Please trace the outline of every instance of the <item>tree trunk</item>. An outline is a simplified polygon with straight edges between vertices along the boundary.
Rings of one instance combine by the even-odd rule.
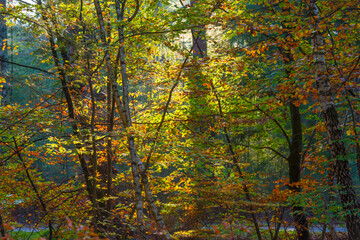
[[[70,89],[69,81],[70,77],[66,74],[66,69],[70,68],[67,49],[65,49],[63,45],[60,50],[62,61],[58,53],[56,45],[61,45],[61,34],[57,33],[58,29],[51,25],[53,16],[47,12],[45,7],[43,5],[41,0],[37,0],[38,7],[40,7],[41,17],[44,22],[45,30],[47,31],[50,48],[54,63],[58,73],[67,106],[69,120],[75,137],[76,137],[79,142],[83,142],[83,138],[79,124],[78,117],[76,113],[76,107]],[[84,177],[87,193],[92,205],[93,218],[92,223],[95,229],[99,232],[98,222],[101,222],[102,216],[104,212],[99,207],[97,199],[101,198],[103,195],[96,193],[96,184],[92,176],[95,176],[94,169],[91,165],[94,165],[94,160],[92,154],[78,153],[79,160]],[[77,143],[75,148],[80,149],[84,146],[80,143]],[[58,44],[54,41],[57,40]]]
[[[6,61],[8,60],[7,46],[3,46],[9,43],[6,41],[7,37],[7,30],[6,21],[4,18],[4,14],[0,14],[0,77],[4,78],[6,80],[3,84],[0,92],[1,96],[1,105],[6,105],[9,103],[10,93],[10,84],[9,84],[7,79],[8,69],[8,65]],[[0,0],[0,6],[4,7],[5,9],[6,5],[6,0]]]
[[[1,238],[5,238],[6,236],[6,234],[3,222],[2,216],[0,214],[0,234]]]
[[[291,101],[290,103],[291,124],[292,130],[292,140],[290,148],[290,154],[288,158],[289,170],[289,183],[290,181],[289,189],[295,192],[295,194],[299,194],[302,191],[299,185],[300,181],[300,176],[301,172],[300,165],[301,161],[302,139],[302,130],[301,117],[299,107],[295,106]],[[294,220],[294,224],[297,231],[298,239],[301,240],[309,240],[310,238],[308,222],[306,217],[303,211],[304,211],[303,207],[296,204],[297,203],[292,203],[292,213]]]
[[[331,92],[330,79],[326,69],[325,52],[323,49],[324,43],[323,33],[319,27],[319,11],[316,0],[311,0],[310,11],[311,23],[313,31],[312,36],[313,55],[315,64],[315,71],[316,83],[323,117],[327,132],[331,154],[331,156],[334,160],[334,172],[336,181],[340,188],[339,193],[343,210],[346,214],[345,218],[346,226],[348,231],[349,239],[354,240],[360,240],[360,215],[359,217],[360,206],[353,187],[353,183],[349,167],[349,163],[346,157],[346,148],[343,139],[343,134],[340,128],[340,123]]]
[[[7,60],[7,48],[2,46],[8,42],[4,41],[7,37],[7,28],[5,19],[3,14],[0,14],[0,67],[0,77],[4,77],[6,82],[7,68],[7,63],[3,61],[2,60],[8,61]],[[9,83],[5,82],[2,87],[0,91],[1,99],[1,105],[6,105],[8,102],[9,93],[10,89],[8,84]],[[0,214],[0,233],[2,238],[6,237],[2,216]],[[6,0],[0,0],[0,5],[2,5],[2,7],[6,7]]]
[[[255,210],[256,210],[252,203],[253,201],[251,197],[249,188],[247,184],[243,182],[242,186],[243,190],[244,191],[246,200],[249,202],[248,206],[247,206],[251,216],[257,236],[258,240],[262,240],[262,235],[261,233],[259,224],[256,217]],[[234,165],[239,175],[242,180],[245,180],[245,175],[241,169],[240,167],[239,160],[235,151],[234,152],[233,144],[231,140],[230,135],[226,126],[224,126],[223,129],[230,154],[231,154],[231,158]],[[225,117],[222,109],[222,105],[218,94],[212,82],[211,85],[213,91],[215,95],[215,99],[216,99],[219,111],[220,116],[225,122]]]
[[[356,161],[358,176],[360,180],[360,149],[359,138],[359,134],[357,130],[357,126],[360,122],[360,114],[356,112],[355,111],[354,107],[352,102],[348,96],[346,96],[350,109],[352,116],[352,125],[354,133],[355,142],[356,156]],[[356,99],[358,98],[359,94],[359,90],[357,87],[354,92],[355,92]],[[356,83],[359,84],[358,81],[358,77]]]
[[[193,51],[193,57],[196,58],[203,58],[207,56],[207,47],[206,34],[206,30],[205,26],[201,26],[201,27],[191,29],[192,35]],[[192,0],[191,3],[191,5],[192,7],[196,5],[197,0]]]
[[[128,147],[132,163],[136,166],[139,173],[140,173],[142,186],[145,192],[145,197],[149,205],[149,209],[152,217],[155,222],[160,230],[160,234],[166,239],[172,239],[166,227],[158,208],[155,203],[154,197],[153,197],[147,173],[146,169],[139,156],[135,145],[134,136],[129,135],[128,140]],[[121,74],[123,91],[124,111],[125,127],[129,129],[132,125],[131,116],[129,105],[130,104],[129,93],[127,70],[126,61],[126,55],[124,45],[124,30],[123,26],[118,26],[119,42],[119,52],[120,70]],[[122,5],[119,0],[115,0],[117,17],[119,21],[123,21],[123,15],[125,7],[123,3]],[[135,17],[135,13],[132,17]]]
[[[135,205],[137,212],[137,223],[139,224],[139,228],[141,233],[141,235],[145,234],[144,221],[144,215],[142,198],[141,193],[142,192],[140,182],[140,176],[135,162],[132,159],[131,163],[133,179],[135,190]],[[125,117],[125,111],[124,107],[120,101],[120,99],[117,88],[116,81],[115,71],[111,61],[109,50],[105,50],[105,64],[108,76],[109,85],[111,86],[114,95],[114,99],[116,103],[118,110],[120,116],[125,127],[128,127],[127,120]],[[103,13],[100,4],[99,0],[94,0],[94,4],[100,28],[100,37],[102,44],[105,49],[109,48],[108,41],[107,43],[106,36],[105,23],[103,17]]]
[[[293,191],[295,196],[301,192],[300,184],[301,176],[301,152],[303,147],[303,143],[302,139],[303,137],[301,116],[300,112],[299,107],[294,104],[294,99],[290,99],[289,108],[290,108],[291,126],[292,134],[291,141],[289,145],[290,154],[287,159],[289,167],[289,189]],[[297,202],[292,202],[291,205],[292,214],[294,219],[294,224],[297,232],[298,240],[310,240],[310,236],[308,223],[303,207],[296,203]],[[291,46],[284,43],[279,49],[284,61],[285,65],[285,72],[288,78],[290,78],[290,76],[293,71],[291,64],[295,63],[294,62],[294,58],[291,52]],[[284,29],[284,33],[287,39],[287,42],[291,42],[294,40],[290,31],[292,26],[288,26],[288,21],[285,20],[281,22]],[[289,7],[283,7],[282,12],[287,15],[291,13]]]
[[[143,236],[145,235],[144,216],[143,204],[141,192],[142,192],[142,186],[145,190],[145,194],[146,198],[149,203],[150,211],[161,232],[166,239],[171,239],[171,238],[161,217],[158,209],[153,198],[146,171],[144,166],[138,155],[134,140],[134,136],[129,135],[128,140],[128,147],[130,155],[133,177],[135,188],[135,204],[137,212],[137,220],[139,224],[140,231]],[[123,26],[118,26],[119,42],[119,47],[118,58],[120,62],[120,67],[122,80],[123,94],[123,103],[120,102],[120,97],[117,88],[115,71],[112,65],[109,50],[105,54],[105,63],[110,83],[112,87],[114,98],[118,111],[123,123],[124,127],[128,129],[132,126],[129,104],[128,77],[127,79],[126,67],[124,41],[124,33]],[[109,47],[106,38],[105,25],[99,0],[94,0],[94,2],[100,27],[100,37],[104,48]],[[122,21],[125,8],[125,2],[121,2],[116,0],[115,5],[118,20]],[[141,184],[139,183],[141,178]]]

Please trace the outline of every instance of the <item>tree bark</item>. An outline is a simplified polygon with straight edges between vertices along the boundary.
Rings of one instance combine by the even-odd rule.
[[[7,48],[3,46],[6,44],[5,38],[6,40],[7,38],[7,28],[5,19],[3,14],[0,14],[0,67],[0,77],[4,77],[6,81],[7,69],[7,57]],[[8,84],[9,83],[5,82],[0,91],[1,97],[1,105],[6,105],[7,103],[10,88],[9,88]],[[2,217],[0,214],[0,233],[2,238],[5,238],[6,236],[5,230]],[[0,0],[0,4],[2,7],[6,7],[6,0]]]
[[[1,238],[5,238],[6,236],[6,234],[3,222],[2,215],[0,215],[0,234]]]
[[[28,168],[21,154],[19,149],[15,138],[13,137],[16,153],[22,164],[26,173],[26,175],[31,186],[37,197],[44,212],[45,216],[48,215],[49,215],[49,211],[44,200],[38,190],[37,187],[32,179]],[[53,238],[53,227],[51,217],[48,221],[49,233],[49,240],[52,240]]]
[[[171,239],[170,235],[168,232],[153,198],[149,182],[145,168],[137,152],[133,135],[129,133],[128,140],[128,147],[130,155],[133,178],[135,189],[135,204],[137,212],[137,221],[138,221],[141,234],[145,236],[143,203],[141,194],[142,190],[142,186],[145,190],[145,195],[150,207],[150,211],[161,232],[166,239]],[[114,68],[112,65],[109,51],[106,51],[105,56],[105,62],[110,84],[111,84],[115,102],[124,126],[127,130],[132,127],[131,117],[129,105],[129,99],[128,80],[126,71],[126,67],[124,41],[124,31],[123,26],[118,26],[119,42],[119,55],[121,75],[122,79],[123,97],[123,103],[120,102],[120,97],[117,88],[115,72]],[[94,0],[94,3],[100,27],[100,36],[102,43],[105,48],[109,46],[106,39],[105,25],[99,0]],[[118,20],[122,22],[125,6],[125,1],[121,3],[120,1],[116,0],[115,5]],[[133,15],[130,19],[134,17]]]
[[[299,107],[294,104],[294,99],[290,99],[289,107],[290,111],[291,123],[291,130],[292,134],[291,141],[289,145],[289,149],[290,153],[287,158],[289,169],[289,189],[293,191],[295,196],[301,192],[300,182],[301,178],[301,161],[302,157],[301,152],[303,147],[303,143],[302,122]],[[298,240],[310,240],[310,236],[308,222],[302,206],[295,202],[291,202],[291,209],[297,234]],[[293,71],[293,67],[290,65],[294,63],[294,57],[291,51],[291,46],[286,43],[294,41],[290,31],[292,27],[288,25],[289,21],[282,21],[281,24],[284,30],[287,42],[280,46],[279,50],[285,64],[285,73],[288,78],[290,78],[290,76]],[[283,6],[282,9],[283,14],[290,15],[290,8],[287,6]]]
[[[58,73],[63,92],[67,106],[69,120],[73,131],[74,136],[76,137],[79,142],[83,142],[81,131],[78,125],[74,102],[70,91],[70,87],[68,82],[69,78],[66,72],[66,66],[69,67],[69,62],[68,55],[63,48],[60,48],[60,53],[63,58],[63,66],[57,50],[55,39],[59,40],[59,36],[56,36],[53,30],[54,30],[49,17],[50,15],[46,11],[42,3],[42,0],[37,0],[37,3],[40,8],[41,17],[44,22],[45,29],[48,35],[48,39],[53,60]],[[95,229],[98,229],[97,223],[99,218],[101,214],[99,210],[97,202],[96,185],[92,179],[92,175],[91,168],[87,162],[92,157],[87,154],[79,153],[78,157],[84,176],[85,183],[88,196],[92,204],[93,217],[93,225]],[[81,149],[82,145],[83,144],[79,143],[75,145],[77,149]]]
[[[7,45],[8,41],[6,41],[7,37],[7,31],[6,20],[4,19],[5,15],[4,14],[0,14],[0,77],[4,78],[5,82],[2,87],[0,92],[1,96],[1,105],[7,105],[9,102],[10,94],[11,88],[10,90],[10,85],[7,78],[8,70],[8,63],[7,65],[8,56]],[[6,8],[6,0],[0,0],[0,7]]]
[[[109,51],[109,46],[106,37],[105,23],[103,17],[103,12],[99,0],[94,0],[94,4],[100,28],[100,38],[104,49],[108,49],[105,52],[105,64],[107,72],[109,84],[111,87],[114,95],[114,99],[117,106],[118,111],[123,123],[125,128],[128,126],[127,119],[125,118],[125,114],[126,110],[125,110],[123,105],[120,101],[120,99],[117,88],[116,79],[114,68],[111,61],[111,57]],[[132,169],[133,179],[135,190],[135,205],[137,212],[137,220],[141,234],[145,234],[144,222],[144,218],[143,203],[141,193],[142,192],[140,182],[140,175],[136,166],[136,162],[132,160],[131,165]],[[129,149],[130,153],[133,150]]]
[[[299,194],[301,191],[300,184],[301,172],[300,165],[301,161],[302,141],[302,130],[301,117],[299,107],[295,106],[293,102],[290,102],[291,128],[292,126],[292,139],[290,149],[290,154],[288,158],[289,170],[289,183],[290,181],[289,189],[293,191],[295,194]],[[303,211],[304,211],[303,207],[296,203],[292,203],[291,207],[294,220],[294,224],[297,231],[298,239],[301,240],[309,240],[310,238],[308,222],[306,217]]]
[[[132,165],[137,168],[138,172],[140,173],[142,186],[145,192],[145,197],[149,205],[150,212],[153,219],[156,223],[161,233],[165,239],[172,239],[166,227],[158,208],[155,203],[154,197],[153,197],[147,173],[146,169],[139,156],[135,145],[134,136],[129,135],[128,140],[128,147],[130,154]],[[127,69],[126,62],[126,54],[124,44],[124,29],[123,25],[118,27],[119,43],[119,52],[120,70],[122,81],[123,94],[124,112],[125,116],[124,117],[125,121],[124,124],[126,128],[130,128],[132,125],[130,109],[130,103],[128,81]],[[119,0],[115,0],[115,4],[118,21],[123,21],[124,17],[123,17],[125,6],[125,2],[121,3]],[[128,21],[131,21],[136,15],[137,11],[139,7],[139,2],[137,2],[137,8],[132,16]]]
[[[316,82],[322,114],[327,132],[331,154],[331,156],[334,160],[334,172],[336,181],[339,186],[339,193],[343,210],[345,213],[345,221],[348,232],[349,239],[356,240],[360,240],[360,215],[359,217],[360,206],[353,187],[353,182],[349,167],[349,163],[346,157],[346,148],[343,139],[343,134],[340,128],[340,123],[331,92],[331,87],[330,78],[327,72],[324,47],[324,39],[323,34],[319,26],[320,20],[319,11],[316,0],[311,0],[310,5],[310,12],[312,31],[313,29],[312,36],[313,56],[315,64],[315,72]]]
[[[257,236],[258,240],[262,240],[262,235],[260,229],[260,227],[255,214],[255,210],[256,210],[252,203],[253,202],[251,197],[250,192],[248,185],[244,182],[242,185],[242,187],[244,191],[246,200],[249,202],[248,209],[250,213],[254,226]],[[231,154],[231,159],[239,175],[242,180],[245,180],[245,175],[243,172],[240,167],[239,160],[235,151],[233,147],[233,144],[231,140],[230,135],[226,126],[224,126],[223,129],[230,154]],[[225,121],[225,117],[222,109],[222,105],[220,99],[214,86],[212,82],[211,85],[213,91],[215,95],[215,97],[219,110],[220,117]]]

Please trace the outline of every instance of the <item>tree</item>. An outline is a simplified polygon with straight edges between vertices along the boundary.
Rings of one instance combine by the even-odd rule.
[[[331,165],[334,169],[334,172],[337,182],[340,186],[339,193],[343,209],[346,211],[346,225],[351,239],[360,239],[360,217],[358,213],[360,206],[353,187],[353,181],[350,172],[348,160],[346,158],[346,149],[345,144],[343,141],[343,133],[340,127],[338,116],[332,96],[331,89],[331,79],[328,74],[326,65],[324,45],[324,38],[323,33],[320,27],[320,22],[319,9],[316,0],[312,0],[308,6],[311,25],[312,27],[312,39],[313,53],[316,82],[319,95],[319,101],[321,106],[321,110],[327,132],[331,154],[331,157],[335,159]]]
[[[287,1],[156,1],[119,0],[111,1],[39,1],[33,5],[22,3],[11,5],[3,10],[10,22],[16,23],[12,63],[16,72],[12,78],[13,95],[7,104],[0,106],[0,163],[2,180],[0,186],[1,219],[5,226],[17,227],[26,220],[30,225],[44,227],[48,238],[61,238],[156,239],[185,238],[185,234],[194,238],[290,239],[295,235],[280,231],[281,226],[295,226],[298,239],[309,239],[312,225],[324,224],[323,239],[326,234],[326,224],[334,218],[339,222],[345,220],[351,237],[357,238],[358,205],[349,167],[355,159],[358,128],[353,118],[351,127],[347,126],[350,114],[355,115],[357,110],[348,94],[356,85],[353,80],[359,76],[357,49],[357,12],[354,1],[311,2],[322,8],[319,14],[304,1],[291,0]],[[325,124],[318,120],[318,108],[321,104],[324,111]],[[338,187],[328,179],[333,169],[336,173]],[[332,193],[336,187],[340,190],[340,201]],[[326,85],[331,80],[333,98]],[[330,146],[326,142],[326,130],[330,136]],[[334,161],[329,161],[329,148]],[[312,85],[318,81],[319,91]],[[310,64],[315,59],[315,68]]]
[[[295,194],[299,194],[301,190],[300,186],[301,182],[301,168],[303,145],[302,123],[301,119],[300,108],[296,102],[296,93],[294,98],[290,98],[289,102],[291,125],[292,135],[291,142],[289,145],[289,155],[287,159],[289,166],[289,187]],[[294,58],[292,54],[292,49],[294,45],[294,40],[291,34],[291,27],[292,21],[281,21],[282,28],[284,29],[285,41],[287,42],[279,46],[279,50],[285,65],[285,73],[287,78],[291,79],[293,75],[293,70],[291,66],[294,62]],[[302,239],[306,240],[310,239],[308,221],[304,212],[304,208],[296,202],[292,204],[292,208],[295,226],[298,235],[298,239]],[[290,14],[290,7],[285,5],[282,9],[283,14],[286,15]]]
[[[5,105],[7,103],[9,96],[9,89],[10,91],[8,84],[6,80],[7,76],[7,63],[4,61],[7,61],[7,49],[6,45],[7,35],[7,28],[4,14],[0,14],[0,42],[2,43],[0,47],[1,47],[0,52],[0,76],[1,98],[1,105]],[[1,237],[5,237],[5,231],[3,223],[2,217],[0,214],[0,223]],[[5,9],[6,5],[6,0],[2,0],[1,2],[0,0],[0,7]]]
[[[1,76],[0,74],[1,80],[0,79],[1,86],[1,103],[2,105],[6,105],[9,101],[10,95],[10,87],[8,77],[8,66],[7,62],[8,58],[8,53],[7,48],[8,50],[7,41],[7,27],[6,23],[5,16],[2,12],[0,15],[0,39],[1,43],[0,56],[0,70]],[[1,0],[0,3],[0,8],[4,11],[6,8],[6,0]]]

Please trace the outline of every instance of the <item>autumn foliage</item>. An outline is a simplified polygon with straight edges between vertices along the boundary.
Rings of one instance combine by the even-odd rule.
[[[15,234],[29,228],[38,233],[35,238],[50,239],[346,239],[358,240],[360,235],[359,196],[360,157],[359,134],[359,78],[360,72],[358,2],[353,0],[322,0],[210,1],[206,0],[184,1],[155,0],[73,1],[1,1],[0,36],[0,71],[1,100],[0,111],[0,214],[2,239],[21,239]]]

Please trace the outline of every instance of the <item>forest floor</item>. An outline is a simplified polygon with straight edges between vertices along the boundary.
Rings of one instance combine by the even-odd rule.
[[[253,236],[244,232],[240,232],[236,231],[232,232],[227,231],[216,234],[214,233],[214,229],[211,227],[207,229],[183,231],[174,233],[175,239],[182,240],[221,240],[225,239],[230,240],[248,240],[257,239],[256,236]],[[10,236],[12,236],[12,239],[37,239],[47,231],[47,229],[42,227],[35,228],[35,229],[30,226],[25,226],[23,227],[19,227],[12,230]],[[295,236],[295,231],[296,231],[294,227],[280,227],[279,239],[293,239]],[[321,237],[323,229],[323,226],[319,225],[310,228],[311,235],[313,240],[325,239]],[[335,226],[335,230],[338,234],[339,238],[338,239],[344,240],[348,239],[345,236],[347,231],[345,227],[338,225],[340,226]],[[264,226],[266,227],[262,227],[264,238],[267,239],[264,235],[269,235],[268,231],[268,227]],[[33,237],[28,238],[31,234]],[[329,232],[328,228],[326,232]]]

